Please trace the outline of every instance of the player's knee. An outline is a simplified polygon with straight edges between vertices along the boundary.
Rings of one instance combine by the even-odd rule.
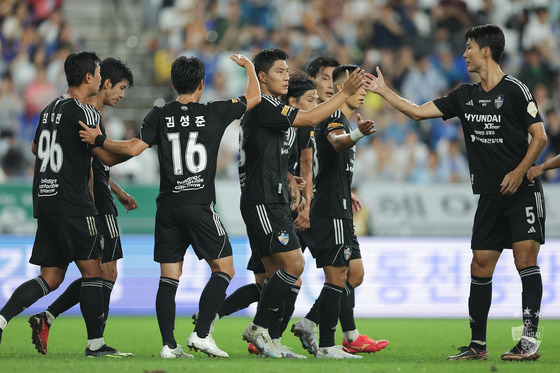
[[[362,284],[364,279],[363,275],[358,278],[353,278],[349,276],[347,280],[347,282],[353,287],[351,288],[356,288]]]
[[[514,260],[515,265],[517,270],[519,271],[526,268],[537,265],[537,261],[536,258],[532,258],[527,256],[523,256],[519,257],[515,257]]]

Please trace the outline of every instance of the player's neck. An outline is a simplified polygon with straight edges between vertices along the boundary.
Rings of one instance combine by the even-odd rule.
[[[481,85],[484,91],[488,92],[488,91],[492,90],[495,86],[499,84],[505,74],[501,69],[499,65],[495,63],[487,65],[486,69],[479,72],[481,80]]]
[[[79,87],[68,87],[67,93],[73,98],[78,100],[84,104],[84,106],[87,102],[88,98],[92,97],[93,96],[89,95],[90,92],[86,88],[88,87],[81,86]]]
[[[187,104],[193,102],[198,102],[198,101],[200,97],[196,97],[195,95],[189,94],[181,94],[183,95],[179,95],[176,100],[177,101],[182,104]]]
[[[351,108],[345,103],[340,107],[341,112],[344,114],[347,119],[351,117],[354,112],[355,111]]]
[[[260,86],[261,90],[261,93],[265,95],[271,96],[276,98],[280,98],[281,94],[276,94],[270,91],[266,85],[265,84],[261,84]]]
[[[99,91],[97,95],[87,98],[86,102],[91,105],[95,107],[97,110],[101,111],[103,104],[104,99],[102,91]]]

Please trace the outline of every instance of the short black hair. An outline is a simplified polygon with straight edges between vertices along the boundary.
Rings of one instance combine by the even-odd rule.
[[[64,69],[67,81],[69,87],[78,87],[82,84],[83,80],[87,73],[94,75],[97,67],[101,61],[95,52],[82,52],[70,53],[65,60]]]
[[[500,27],[492,24],[486,24],[484,25],[475,26],[465,32],[464,37],[467,42],[470,38],[477,43],[481,49],[485,47],[490,47],[492,58],[495,62],[500,63],[505,47],[505,37],[503,32]]]
[[[337,81],[339,78],[344,77],[347,71],[351,74],[356,68],[359,68],[359,66],[354,64],[344,64],[337,66],[333,71],[332,75],[333,81],[333,83]]]
[[[284,95],[283,99],[284,103],[288,104],[290,96],[295,98],[298,99],[307,91],[316,89],[315,83],[311,80],[305,77],[301,76],[295,76],[290,78],[289,82],[288,91],[286,95]]]
[[[256,74],[262,71],[268,74],[269,70],[274,64],[278,60],[286,61],[289,57],[287,53],[279,49],[273,48],[267,48],[258,53],[254,56],[252,61],[255,67]]]
[[[319,56],[312,60],[309,64],[307,70],[308,75],[313,78],[317,78],[317,76],[324,67],[338,67],[340,64],[335,58],[326,56]]]
[[[106,80],[110,80],[113,86],[125,80],[128,82],[128,87],[133,86],[134,81],[132,72],[129,67],[118,58],[108,57],[102,61],[100,65],[101,75],[101,85],[103,85]]]
[[[184,56],[180,56],[174,61],[171,68],[171,81],[174,88],[178,94],[191,94],[195,92],[198,86],[205,76],[205,66],[198,58],[194,57],[188,58]]]

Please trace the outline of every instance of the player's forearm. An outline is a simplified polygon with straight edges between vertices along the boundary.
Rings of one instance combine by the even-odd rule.
[[[388,87],[385,88],[380,94],[389,104],[399,111],[406,115],[410,118],[416,121],[426,119],[420,115],[420,106],[398,95]]]
[[[560,168],[560,154],[542,163],[543,172],[544,171],[545,171],[553,169]]]
[[[115,182],[111,179],[109,179],[109,185],[112,193],[113,193],[117,196],[119,196],[127,193]]]
[[[525,156],[517,168],[525,174],[529,169],[533,165],[534,165],[537,159],[541,153],[544,149],[547,143],[546,135],[542,136],[533,136],[529,144],[529,147]]]
[[[314,126],[328,117],[340,107],[344,104],[349,96],[345,91],[340,91],[328,100],[324,102],[312,109],[308,111],[299,111],[294,121],[293,126],[298,127],[312,127]]]
[[[245,95],[247,102],[247,111],[253,108],[261,102],[261,96],[260,85],[253,65],[249,63],[249,66],[246,66],[247,80],[247,91]]]

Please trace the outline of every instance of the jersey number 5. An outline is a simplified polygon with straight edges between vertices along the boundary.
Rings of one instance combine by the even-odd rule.
[[[55,129],[52,133],[52,138],[49,130],[43,130],[40,135],[37,150],[37,156],[41,161],[40,172],[45,172],[48,164],[50,166],[51,170],[56,173],[60,172],[63,162],[63,151],[61,145],[56,142],[57,131]]]
[[[193,174],[199,173],[205,169],[207,165],[207,152],[204,145],[196,142],[199,132],[190,132],[185,151],[185,163],[189,172]],[[172,145],[172,158],[174,173],[176,175],[183,175],[183,164],[181,154],[181,144],[180,133],[175,132],[173,133],[168,133],[167,136]],[[198,163],[196,159],[195,154],[198,155]]]

